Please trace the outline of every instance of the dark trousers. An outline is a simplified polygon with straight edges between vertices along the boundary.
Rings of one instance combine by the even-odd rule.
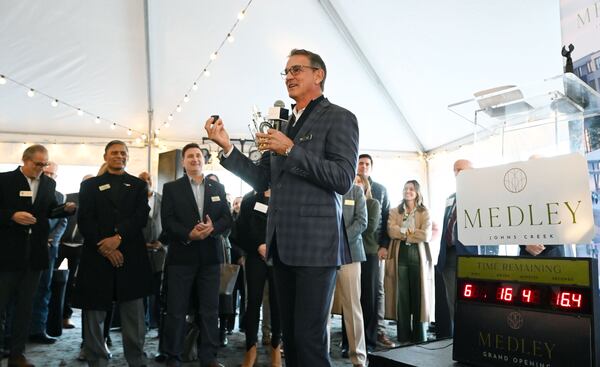
[[[191,266],[177,265],[167,266],[168,277],[167,282],[167,312],[164,327],[164,338],[162,338],[164,349],[169,358],[181,361],[181,356],[183,352],[185,331],[185,319],[194,285],[197,298],[197,310],[200,341],[198,355],[201,365],[209,364],[216,361],[218,346],[218,318],[220,275],[220,265],[215,263],[210,265],[195,265]]]
[[[421,298],[420,265],[418,247],[416,244],[405,245],[401,244],[399,250],[398,260],[397,289],[398,304],[397,305],[397,327],[398,341],[403,342],[422,342],[426,341],[426,336],[425,323],[420,321]]]
[[[50,302],[52,277],[55,263],[58,251],[58,246],[49,246],[48,251],[48,269],[42,270],[41,272],[37,290],[34,296],[32,311],[31,322],[29,333],[30,335],[45,334],[47,329],[48,307]]]
[[[12,356],[23,354],[29,334],[29,327],[31,320],[32,306],[32,302],[39,283],[40,271],[24,270],[26,271],[20,271],[0,272],[0,310],[4,311],[12,300],[15,304],[14,311],[12,314],[12,326],[11,339],[9,349]]]
[[[266,262],[256,256],[248,256],[245,263],[247,286],[248,295],[247,302],[248,300],[245,320],[246,350],[248,350],[257,343],[257,338],[260,315],[260,310],[263,298],[263,294],[266,280],[269,284],[269,301],[271,313],[271,329],[272,335],[271,344],[273,348],[278,347],[281,341],[281,334],[278,303],[275,289],[272,266],[267,266]]]
[[[366,254],[367,261],[361,263],[361,305],[363,312],[366,346],[371,348],[376,349],[378,324],[378,311],[377,304],[380,264],[377,254]]]
[[[337,267],[315,267],[293,266],[287,265],[281,262],[275,249],[273,257],[274,261],[274,277],[278,299],[285,352],[285,366],[290,367],[324,367],[331,366],[329,356],[327,327],[331,302],[335,285]]]
[[[64,259],[68,259],[68,266],[69,272],[64,299],[63,312],[63,319],[67,319],[71,318],[73,311],[71,307],[71,296],[74,284],[73,283],[75,274],[79,264],[83,247],[71,247],[60,243],[58,251],[58,256],[55,263],[56,267],[60,266],[60,265]]]
[[[152,276],[152,287],[153,291],[152,295],[144,298],[145,316],[145,321],[147,329],[158,328],[161,311],[160,292],[162,277],[163,272],[155,272]]]

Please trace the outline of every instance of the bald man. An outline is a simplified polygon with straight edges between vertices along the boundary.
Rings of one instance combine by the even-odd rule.
[[[452,336],[454,309],[456,293],[456,261],[457,255],[478,255],[478,250],[477,246],[465,246],[458,239],[458,235],[456,209],[456,193],[454,193],[447,198],[440,243],[440,250],[436,267],[436,316],[437,337],[447,337]],[[461,171],[474,168],[471,161],[464,159],[459,159],[454,164],[453,170],[456,178]]]

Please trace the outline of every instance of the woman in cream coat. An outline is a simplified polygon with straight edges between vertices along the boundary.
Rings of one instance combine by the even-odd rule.
[[[386,318],[397,320],[397,338],[400,343],[426,341],[427,337],[426,333],[427,323],[433,321],[434,309],[434,276],[431,252],[427,242],[431,232],[431,223],[429,214],[424,205],[419,183],[415,180],[411,180],[405,183],[403,194],[403,199],[399,206],[390,210],[388,222],[388,233],[392,241],[387,249],[381,248],[379,252],[380,257],[387,259],[385,270],[385,290]]]

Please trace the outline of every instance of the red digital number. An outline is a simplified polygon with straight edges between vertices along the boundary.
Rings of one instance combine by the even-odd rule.
[[[467,298],[471,298],[473,295],[473,285],[471,284],[466,284],[464,288],[463,296]]]
[[[566,292],[558,292],[556,300],[556,306],[567,308],[581,308],[582,294],[578,293]]]
[[[513,288],[511,287],[500,287],[497,292],[497,299],[508,302],[511,302],[513,298]]]
[[[532,290],[530,289],[523,289],[521,293],[522,293],[522,301],[525,303],[529,303],[533,302],[532,297]]]

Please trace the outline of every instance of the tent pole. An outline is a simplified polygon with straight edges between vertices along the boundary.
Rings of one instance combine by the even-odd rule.
[[[153,114],[153,101],[151,71],[150,49],[149,30],[148,4],[148,0],[144,0],[144,27],[146,62],[147,89],[148,103],[148,111],[147,109],[148,117],[147,150],[147,170],[152,176],[152,160]]]

